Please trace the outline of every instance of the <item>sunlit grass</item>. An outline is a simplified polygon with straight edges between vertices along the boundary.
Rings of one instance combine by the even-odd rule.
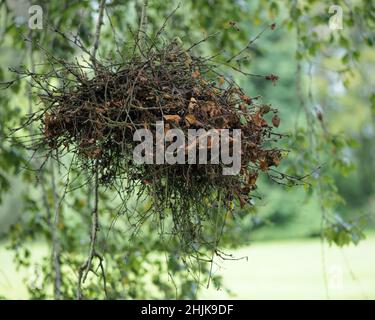
[[[248,260],[234,261],[225,261],[221,263],[222,269],[216,271],[224,277],[224,284],[232,291],[233,296],[228,295],[224,290],[216,291],[212,289],[204,290],[202,298],[223,299],[231,298],[244,299],[326,299],[328,294],[329,299],[375,299],[375,234],[371,234],[367,239],[360,243],[357,247],[353,246],[342,249],[325,245],[323,251],[320,241],[316,239],[309,240],[277,241],[256,243],[252,246],[244,248],[236,252],[236,257],[247,256]],[[325,277],[328,290],[326,290]]]
[[[357,247],[352,246],[343,249],[325,246],[323,251],[319,239],[303,240],[290,240],[254,243],[253,245],[234,252],[236,257],[247,256],[247,260],[220,262],[222,269],[215,268],[217,273],[223,276],[225,286],[231,290],[232,294],[228,294],[225,290],[204,289],[200,298],[219,299],[235,298],[240,299],[327,299],[327,293],[325,287],[324,274],[326,274],[329,299],[375,299],[375,234],[372,234]],[[12,261],[12,253],[4,249],[4,244],[0,244],[0,296],[10,299],[27,299],[28,297],[24,279],[36,276],[34,268],[17,270]],[[36,260],[47,253],[45,245],[34,243],[31,247]],[[325,272],[322,270],[325,263]]]
[[[13,252],[6,249],[6,244],[0,241],[0,297],[8,299],[27,299],[28,295],[26,283],[30,283],[36,279],[38,271],[35,266],[35,263],[48,253],[45,245],[39,243],[35,243],[29,246],[32,253],[32,262],[30,268],[21,268],[20,270],[16,270],[16,266],[13,262]]]

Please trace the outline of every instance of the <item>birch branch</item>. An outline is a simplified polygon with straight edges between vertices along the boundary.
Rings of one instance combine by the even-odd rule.
[[[99,229],[98,204],[99,206],[99,187],[98,168],[96,167],[95,177],[94,192],[94,206],[91,217],[91,228],[90,245],[89,254],[87,259],[85,263],[80,267],[78,277],[77,299],[82,299],[82,285],[86,280],[89,272],[92,271],[92,262],[94,257],[98,257],[101,268],[104,281],[104,289],[106,293],[106,281],[103,264],[102,265],[103,258],[97,253],[95,248],[97,239],[97,233]],[[99,7],[99,14],[96,26],[96,30],[93,49],[91,57],[94,67],[96,66],[96,54],[99,46],[100,36],[101,27],[103,23],[103,15],[105,7],[105,0],[101,0]]]
[[[97,51],[99,46],[100,36],[101,27],[103,23],[103,17],[105,5],[106,0],[102,0],[100,1],[99,10],[99,14],[96,26],[95,36],[94,41],[94,45],[91,56],[92,61],[95,67],[97,62],[96,57]]]

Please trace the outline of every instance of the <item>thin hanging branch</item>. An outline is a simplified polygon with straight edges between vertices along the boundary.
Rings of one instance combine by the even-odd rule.
[[[320,155],[317,149],[316,142],[314,120],[312,116],[311,111],[308,106],[305,100],[304,94],[302,90],[302,63],[299,59],[297,63],[296,76],[296,91],[299,101],[300,106],[304,110],[307,126],[307,131],[309,142],[310,152],[314,155],[316,160],[320,161]],[[320,233],[321,247],[322,257],[321,255],[322,262],[322,266],[323,278],[325,293],[327,300],[330,298],[329,293],[326,265],[326,259],[324,247],[325,241],[324,233],[324,229],[328,219],[328,214],[325,208],[322,203],[323,196],[322,189],[322,181],[320,172],[319,171],[317,181],[317,192],[319,200],[319,203],[322,215],[321,220]],[[297,21],[296,26],[297,48],[297,53],[302,50],[302,45],[301,38],[302,38],[300,25]],[[311,103],[311,99],[312,95],[310,85],[308,95]],[[311,69],[310,71],[310,84],[311,82]],[[295,7],[297,2],[295,2],[294,5]]]
[[[58,226],[60,221],[59,198],[57,191],[57,187],[55,181],[54,163],[51,160],[51,182],[53,198],[54,206],[54,218],[51,222],[52,246],[52,265],[54,272],[54,295],[55,299],[61,299],[61,267],[60,258],[61,250],[58,232]]]
[[[60,243],[57,231],[57,227],[59,222],[59,206],[58,195],[56,185],[56,181],[54,173],[54,164],[51,158],[51,185],[53,197],[53,217],[52,212],[48,199],[47,190],[45,185],[46,181],[44,176],[46,172],[42,169],[40,172],[36,183],[41,186],[43,203],[46,211],[49,223],[49,227],[52,239],[51,266],[53,272],[54,294],[55,299],[61,299],[61,275],[60,252]],[[35,64],[33,48],[33,31],[30,30],[27,43],[27,48],[30,59],[30,69],[33,74],[35,73]],[[32,87],[30,83],[28,90],[28,110],[29,114],[33,114],[32,91]],[[32,126],[29,126],[28,130],[31,137],[33,137]]]
[[[104,290],[106,294],[106,279],[103,264],[103,259],[96,251],[97,232],[99,231],[99,219],[98,215],[99,195],[99,179],[98,168],[95,173],[94,192],[94,206],[91,217],[91,226],[90,245],[89,254],[87,259],[85,263],[80,267],[78,277],[77,299],[82,299],[82,285],[86,280],[89,272],[92,271],[92,262],[94,257],[98,257],[100,266],[102,273],[104,284]],[[105,7],[105,0],[101,0],[99,7],[99,14],[96,26],[96,31],[95,36],[94,45],[91,58],[94,66],[96,66],[96,54],[99,46],[101,26],[103,23],[103,15]],[[98,167],[98,160],[96,163],[96,167]]]
[[[97,237],[97,233],[99,229],[98,207],[99,201],[99,189],[98,176],[98,172],[96,172],[95,177],[94,197],[95,201],[93,211],[92,210],[91,233],[90,246],[89,255],[85,263],[80,267],[78,279],[78,290],[77,297],[79,300],[82,299],[82,283],[84,283],[87,278],[89,271],[92,270],[92,262],[94,257],[98,257],[101,265],[103,260],[97,253],[95,248],[96,244]],[[102,266],[101,270],[104,272],[104,268]],[[105,275],[103,278],[105,279]]]

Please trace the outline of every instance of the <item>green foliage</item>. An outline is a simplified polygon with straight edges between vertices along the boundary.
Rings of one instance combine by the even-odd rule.
[[[361,241],[359,240],[365,239],[365,235],[363,229],[366,224],[366,220],[362,217],[350,223],[343,220],[340,216],[336,215],[335,217],[335,221],[331,222],[325,227],[324,232],[325,237],[326,237],[331,245],[333,243],[341,247],[353,243],[356,245]]]

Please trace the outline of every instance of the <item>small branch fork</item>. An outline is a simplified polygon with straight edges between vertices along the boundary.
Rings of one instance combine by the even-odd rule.
[[[99,265],[103,278],[103,282],[104,290],[107,297],[105,272],[104,268],[103,261],[104,260],[102,256],[96,252],[97,233],[99,230],[98,203],[99,205],[99,186],[98,171],[96,171],[95,176],[94,196],[95,200],[94,207],[92,212],[91,231],[91,235],[89,255],[85,263],[79,268],[78,282],[77,299],[82,300],[82,285],[86,280],[89,272],[91,271],[96,274],[92,267],[92,263],[95,256],[99,261]]]

